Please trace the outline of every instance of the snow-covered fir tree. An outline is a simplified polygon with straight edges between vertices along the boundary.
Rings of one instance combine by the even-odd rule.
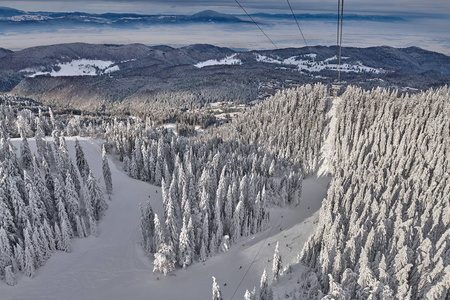
[[[221,293],[220,287],[216,280],[216,279],[213,275],[212,278],[213,281],[212,286],[212,300],[221,300],[223,299]]]
[[[102,170],[103,178],[105,183],[106,189],[107,194],[112,194],[113,187],[112,182],[112,178],[110,169],[106,153],[105,145],[103,143],[102,148]]]
[[[5,112],[4,107],[0,107],[0,261],[0,278],[12,285],[16,283],[17,273],[22,272],[29,277],[34,277],[37,269],[46,262],[56,250],[71,251],[71,240],[74,236],[83,237],[88,236],[89,232],[85,225],[89,220],[89,215],[84,204],[86,199],[91,203],[91,193],[88,198],[80,192],[87,185],[80,183],[78,172],[74,168],[68,149],[66,141],[60,130],[60,121],[55,119],[51,122],[41,114],[37,117],[32,117],[32,112],[12,111]],[[100,188],[93,188],[85,190],[96,190],[97,211],[103,211],[106,207]],[[8,134],[12,134],[16,137],[21,136],[20,150],[18,156],[9,138]],[[36,142],[36,153],[32,152],[28,141],[34,133]],[[19,122],[18,130],[8,129],[4,126],[11,121]],[[53,142],[43,139],[53,131]],[[82,146],[76,141],[77,148]],[[5,123],[5,117],[11,120]],[[90,228],[94,228],[95,223]]]
[[[273,265],[272,270],[273,280],[276,281],[280,277],[282,270],[282,261],[281,256],[279,252],[279,242],[277,242],[274,254],[273,261]]]

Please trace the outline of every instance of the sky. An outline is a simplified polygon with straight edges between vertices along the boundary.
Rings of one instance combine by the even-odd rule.
[[[62,12],[77,11],[100,13],[109,12],[161,13],[167,13],[180,14],[197,12],[204,9],[214,9],[221,12],[228,13],[241,13],[235,1],[231,0],[188,0],[95,0],[91,1],[55,0],[45,1],[31,0],[23,1],[19,0],[9,1],[0,0],[0,6],[4,6],[31,11],[58,11]],[[418,13],[422,14],[426,13],[433,14],[450,13],[450,1],[446,0],[381,0],[377,1],[371,0],[345,0],[345,11],[359,13],[383,13],[388,14],[396,12],[411,13]],[[240,3],[251,12],[287,12],[287,6],[284,1],[276,0],[241,0]],[[334,11],[337,6],[337,0],[322,0],[310,1],[291,0],[290,2],[294,9],[312,12],[313,11]]]
[[[365,47],[386,45],[396,47],[416,46],[450,55],[450,0],[345,0],[344,16],[343,46]],[[142,43],[148,45],[159,45],[163,44],[178,47],[196,43],[205,43],[238,49],[272,49],[273,46],[254,24],[249,23],[238,28],[221,24],[196,24],[184,26],[158,26],[135,28],[112,28],[107,26],[103,28],[83,28],[78,30],[71,28],[52,28],[44,31],[41,27],[27,32],[18,30],[10,31],[0,29],[0,47],[15,50],[41,45],[76,42],[125,44],[130,43]],[[0,5],[28,11],[108,13],[169,14],[193,14],[206,9],[237,15],[244,20],[249,20],[234,0],[97,0],[86,1],[60,0],[39,1],[35,0],[20,1],[0,0]],[[279,48],[305,46],[293,20],[259,20],[266,32],[275,42]],[[329,21],[307,20],[299,18],[299,22],[309,45],[334,45],[336,41],[336,23]],[[249,13],[277,13],[290,14],[289,8],[285,0],[238,0]],[[307,13],[337,13],[337,0],[306,1],[289,0],[296,14]],[[350,21],[344,17],[350,14],[371,15],[388,15],[403,18],[404,22],[394,22]]]

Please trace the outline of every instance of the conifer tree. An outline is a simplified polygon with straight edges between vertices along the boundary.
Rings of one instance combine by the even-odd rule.
[[[154,213],[149,201],[145,206],[145,207],[140,203],[141,219],[140,226],[142,237],[142,243],[147,253],[153,253],[156,251],[154,242],[155,228]]]
[[[265,268],[264,271],[261,277],[260,285],[259,298],[261,300],[273,300],[273,293],[271,288],[269,287],[268,282],[267,274]]]
[[[67,252],[71,252],[72,251],[71,242],[70,240],[72,235],[72,229],[70,228],[70,224],[68,224],[67,219],[63,219],[61,222],[61,227],[60,225],[61,233],[61,241],[60,250]]]
[[[102,148],[102,164],[103,178],[105,182],[106,190],[107,194],[112,194],[112,188],[113,190],[112,184],[112,180],[111,173],[107,157],[106,152],[105,146],[103,143]]]
[[[76,162],[80,173],[82,178],[86,181],[90,172],[90,169],[86,159],[85,158],[84,152],[77,138],[75,141],[76,158]]]
[[[41,246],[41,242],[39,232],[40,231],[36,228],[33,232],[31,237],[33,246],[34,246],[35,260],[35,266],[38,267],[42,266],[46,260],[45,255],[45,248]]]
[[[256,300],[256,290],[255,286],[251,293],[248,289],[247,289],[244,296],[244,300]]]
[[[12,266],[8,266],[4,268],[5,278],[6,283],[10,286],[13,286],[17,284],[17,281],[15,277],[14,273],[12,269]]]
[[[48,220],[44,220],[43,228],[43,232],[45,235],[48,242],[48,247],[51,252],[57,251],[56,250],[56,243],[54,234],[50,226],[47,221]]]
[[[3,227],[0,227],[0,276],[3,275],[3,272],[7,266],[11,264],[12,256],[11,246],[7,236],[6,232]]]
[[[183,224],[180,235],[179,246],[179,252],[178,256],[179,260],[179,263],[184,269],[192,263],[193,259],[193,251],[192,242],[189,236],[190,230],[192,233],[193,229],[188,227],[189,223],[188,222],[184,217]]]
[[[231,229],[232,235],[232,240],[235,241],[241,237],[242,233],[242,225],[244,222],[244,213],[243,202],[241,201],[240,200],[236,207],[233,216],[232,231]]]
[[[69,171],[67,171],[65,187],[65,197],[66,209],[68,217],[69,217],[70,223],[74,229],[76,226],[76,220],[80,213],[80,203],[78,194],[75,189],[75,186]]]
[[[175,213],[174,202],[172,198],[170,193],[168,193],[166,202],[165,207],[164,215],[165,217],[165,227],[167,234],[168,240],[172,243],[174,248],[177,249],[178,245],[179,238],[178,233],[178,225]]]
[[[281,256],[279,252],[279,242],[277,242],[275,250],[273,259],[273,263],[272,272],[274,281],[277,281],[281,274],[282,270],[282,261]]]
[[[154,266],[153,271],[159,271],[165,275],[166,275],[175,269],[176,258],[175,251],[173,245],[169,242],[168,244],[164,243],[161,244],[158,251],[155,255]]]
[[[7,199],[2,187],[0,185],[0,227],[4,228],[7,232],[12,233],[11,234],[16,232],[16,228],[13,217],[9,208],[6,202],[4,202],[8,200]]]
[[[57,222],[54,223],[54,227],[55,245],[57,250],[63,250],[63,244],[61,231],[59,226]]]
[[[87,193],[92,205],[94,219],[98,221],[105,211],[107,209],[108,205],[103,196],[103,194],[91,172],[89,170],[89,173],[86,180],[86,185]]]
[[[165,239],[163,231],[163,229],[161,226],[160,220],[157,214],[155,212],[154,217],[154,242],[153,242],[155,246],[154,252],[158,252],[158,251],[163,243],[165,243]]]
[[[24,271],[25,269],[25,260],[24,253],[23,249],[21,245],[17,244],[14,248],[14,258],[16,261],[18,265],[18,267],[20,271]]]
[[[220,287],[217,282],[215,277],[213,275],[212,278],[213,281],[212,286],[212,300],[221,300],[223,299],[221,293]]]
[[[21,164],[24,169],[27,169],[31,167],[32,163],[32,155],[27,139],[24,134],[23,131],[21,131],[22,139],[20,147],[20,154]]]
[[[35,252],[31,237],[28,228],[31,228],[31,226],[27,226],[24,230],[25,247],[24,258],[24,272],[26,276],[33,278],[35,275],[35,263],[36,265],[35,256]]]

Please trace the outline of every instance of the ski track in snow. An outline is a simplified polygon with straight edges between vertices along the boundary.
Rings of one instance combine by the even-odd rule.
[[[117,161],[108,157],[113,179],[113,193],[108,209],[98,225],[99,236],[72,240],[73,252],[67,253],[58,251],[38,270],[35,279],[30,279],[22,274],[18,276],[18,285],[11,287],[6,285],[4,281],[0,281],[0,299],[5,300],[66,300],[106,299],[110,300],[171,299],[210,299],[212,282],[211,276],[215,276],[221,287],[223,299],[230,299],[249,267],[250,269],[242,284],[236,293],[234,299],[242,299],[246,289],[250,290],[259,285],[260,276],[265,268],[271,274],[272,260],[276,242],[280,241],[280,251],[284,265],[295,260],[303,245],[314,230],[322,200],[326,195],[329,177],[309,178],[303,182],[302,202],[297,208],[271,209],[271,223],[273,228],[254,236],[243,238],[228,251],[210,258],[204,263],[196,262],[185,270],[179,269],[166,277],[159,273],[153,273],[153,259],[146,255],[140,245],[139,216],[139,203],[151,200],[154,211],[162,216],[161,188],[130,178],[122,170]],[[101,155],[101,142],[78,137],[95,178],[100,178],[100,184],[105,190],[101,175],[102,164]],[[71,157],[75,160],[74,138],[65,138]],[[35,141],[29,138],[30,149],[35,150]],[[12,143],[19,149],[20,140],[15,139]],[[260,253],[253,264],[251,263],[260,248]]]

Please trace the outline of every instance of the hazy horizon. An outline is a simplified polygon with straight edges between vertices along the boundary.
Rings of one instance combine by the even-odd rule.
[[[198,43],[204,43],[239,49],[273,49],[273,46],[253,23],[239,24],[197,23],[180,26],[164,24],[145,26],[132,26],[88,25],[66,27],[62,25],[47,26],[37,23],[9,26],[0,29],[0,47],[17,51],[28,47],[62,43],[81,42],[102,44],[106,43],[115,44],[141,43],[148,45],[158,45],[163,44],[178,47]],[[443,0],[428,2],[425,9],[418,1],[411,1],[407,6],[405,1],[391,1],[392,11],[384,10],[382,3],[373,6],[367,1],[347,1],[344,14],[343,46],[360,47],[382,46],[403,47],[415,46],[450,55],[450,14]],[[216,5],[211,1],[200,0],[190,1],[169,0],[163,3],[159,1],[82,1],[74,3],[69,1],[0,1],[1,6],[27,11],[53,12],[114,13],[137,13],[145,15],[164,14],[191,14],[208,9],[239,16],[243,20],[250,20],[234,2]],[[257,18],[260,25],[279,48],[306,46],[293,19]],[[299,18],[299,22],[308,45],[323,45],[328,46],[336,44],[336,22],[332,20],[322,20]],[[326,13],[335,14],[336,4],[332,1],[311,1],[302,3],[291,1],[292,7],[297,15]],[[240,1],[250,14],[260,13],[276,13],[291,14],[285,2],[273,5],[268,1]],[[354,20],[346,19],[350,14],[388,16],[394,19],[378,20]]]

